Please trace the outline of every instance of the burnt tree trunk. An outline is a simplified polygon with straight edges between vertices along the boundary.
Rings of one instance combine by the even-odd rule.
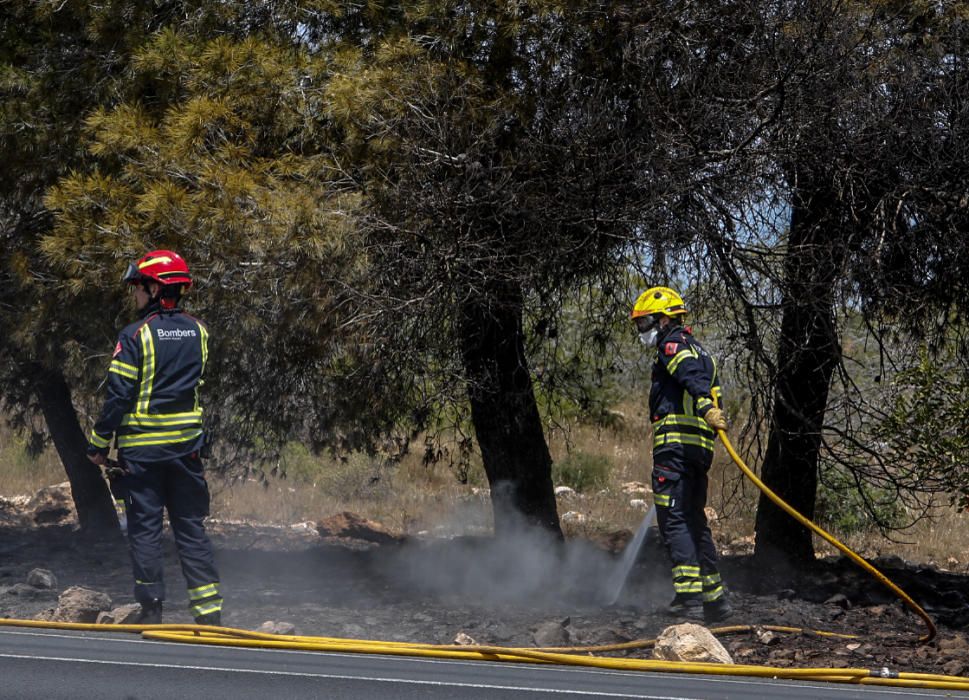
[[[68,476],[81,530],[93,536],[108,536],[120,534],[119,525],[108,487],[98,467],[89,461],[86,455],[87,441],[72,403],[70,390],[61,372],[36,368],[35,392],[56,450]]]
[[[507,291],[495,297],[477,295],[462,308],[461,328],[461,350],[468,387],[472,420],[490,487],[496,536],[512,534],[523,519],[527,524],[540,526],[562,538],[551,477],[551,461],[538,409],[524,348],[521,295],[518,291]]]
[[[828,191],[805,190],[801,188],[795,193],[786,263],[782,324],[778,350],[775,390],[767,449],[762,469],[762,479],[768,487],[806,517],[813,519],[815,511],[821,433],[832,375],[840,357],[840,345],[833,319],[833,288],[839,273],[843,231],[831,224],[828,215],[837,205]],[[755,557],[767,564],[805,565],[815,560],[811,533],[762,494],[757,508]]]

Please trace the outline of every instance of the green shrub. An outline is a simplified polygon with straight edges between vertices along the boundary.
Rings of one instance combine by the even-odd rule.
[[[833,478],[828,477],[829,484],[820,483],[817,494],[815,518],[822,527],[834,530],[842,535],[862,534],[882,529],[895,529],[904,525],[905,515],[904,508],[896,497],[888,491],[868,485],[863,485],[864,492],[859,491],[856,485],[841,474]]]
[[[569,454],[563,459],[553,464],[552,471],[552,479],[554,484],[568,486],[579,492],[583,492],[604,488],[608,482],[609,475],[613,467],[612,461],[608,456],[577,451]]]

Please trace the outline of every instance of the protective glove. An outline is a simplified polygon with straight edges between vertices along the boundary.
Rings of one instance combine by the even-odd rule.
[[[122,463],[108,458],[102,466],[107,477],[112,480],[126,475],[128,472],[127,468]]]
[[[704,415],[704,419],[710,426],[716,430],[727,430],[728,426],[725,416],[722,410],[716,407],[711,407]]]

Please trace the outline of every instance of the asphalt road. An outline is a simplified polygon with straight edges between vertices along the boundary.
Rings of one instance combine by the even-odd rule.
[[[225,648],[144,641],[135,636],[0,628],[0,699],[42,698],[46,700],[91,698],[236,700],[276,698],[383,699],[415,700],[457,698],[464,700],[620,698],[659,700],[811,699],[902,700],[921,698],[968,697],[969,693],[871,688],[777,680],[619,672],[521,664],[435,660],[400,657]]]

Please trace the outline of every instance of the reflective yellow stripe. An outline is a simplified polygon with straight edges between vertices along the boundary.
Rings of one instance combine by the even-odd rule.
[[[706,602],[712,602],[722,597],[724,593],[722,586],[717,586],[714,590],[703,591],[702,599]]]
[[[143,356],[142,363],[141,385],[135,413],[147,414],[150,400],[155,369],[155,358],[153,334],[149,325],[145,324],[139,332]]]
[[[202,433],[201,428],[191,428],[186,430],[142,433],[134,435],[118,436],[118,446],[121,448],[143,446],[173,444],[199,437]]]
[[[121,425],[125,426],[142,427],[156,427],[173,426],[187,424],[186,427],[200,426],[202,418],[202,410],[188,412],[167,414],[152,414],[130,413],[125,415],[122,420]]]
[[[702,580],[705,586],[711,586],[720,583],[722,580],[720,574],[717,574],[702,576]]]
[[[138,377],[137,373],[129,373],[125,371],[118,369],[114,367],[109,367],[109,372],[117,374],[120,376],[136,381],[137,381]]]
[[[222,599],[212,602],[190,606],[190,611],[195,617],[221,611],[222,607]]]
[[[679,364],[688,357],[696,358],[699,356],[693,348],[689,347],[681,351],[672,358],[667,365],[667,369],[670,374],[674,374]]]
[[[675,432],[669,432],[655,437],[654,442],[654,448],[666,445],[675,444],[681,444],[695,446],[710,450],[714,450],[714,440],[710,438],[697,435]]]
[[[654,494],[654,504],[658,506],[668,507],[670,504],[670,496],[662,494]]]
[[[200,332],[200,337],[202,360],[202,365],[200,373],[199,381],[196,385],[195,390],[195,407],[197,411],[201,411],[200,402],[200,391],[207,361],[208,353],[208,332],[201,322],[197,322]]]
[[[125,377],[137,380],[138,378],[138,368],[118,360],[113,360],[109,367],[109,372],[113,372]]]
[[[692,581],[678,582],[674,581],[673,585],[675,593],[702,593],[702,583],[698,580]]]
[[[92,430],[89,438],[89,442],[96,447],[100,448],[104,448],[109,446],[110,442],[110,437],[106,439],[102,437]]]
[[[672,568],[673,576],[683,576],[698,577],[700,572],[700,566],[679,565]]]
[[[214,595],[218,595],[218,588],[217,584],[213,583],[194,588],[188,589],[188,593],[190,600],[199,600]]]
[[[715,358],[711,357],[712,364],[714,369],[711,381],[711,395],[713,399],[714,406],[722,408],[722,401],[721,403],[722,394],[718,379],[718,366]]]
[[[695,416],[696,414],[694,403],[694,401],[692,397],[687,390],[683,390],[683,404],[684,414],[691,416]]]
[[[690,426],[702,429],[706,432],[713,433],[712,428],[708,425],[704,419],[694,415],[670,414],[661,419],[652,423],[654,430],[672,425],[679,426]]]

